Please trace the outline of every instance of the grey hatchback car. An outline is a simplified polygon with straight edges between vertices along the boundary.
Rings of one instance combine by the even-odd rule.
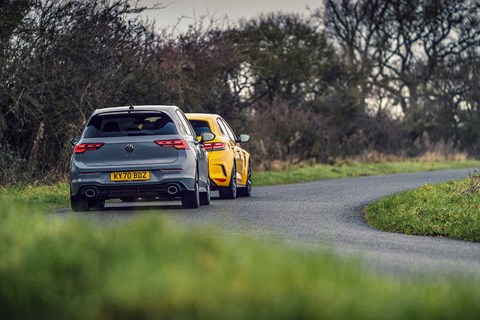
[[[195,132],[181,110],[175,106],[162,106],[152,105],[108,108],[96,110],[89,119],[81,137],[72,139],[74,149],[70,164],[70,188],[71,206],[74,211],[87,211],[91,208],[104,209],[106,199],[118,198],[127,201],[140,198],[158,198],[181,199],[183,208],[198,208],[200,204],[205,205],[210,204],[210,188],[208,170],[208,154],[203,147],[203,143],[214,139],[215,135],[205,132],[198,142]]]

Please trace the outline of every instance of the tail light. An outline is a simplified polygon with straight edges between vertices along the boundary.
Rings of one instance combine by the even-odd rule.
[[[162,147],[172,147],[176,149],[181,149],[188,150],[190,149],[189,146],[185,140],[158,140],[153,142]]]
[[[77,144],[74,149],[74,153],[77,154],[82,154],[87,151],[92,151],[97,150],[103,146],[105,144],[103,143],[83,143],[81,144]]]
[[[206,151],[212,151],[221,150],[225,150],[225,143],[217,142],[215,143],[204,143],[204,147]]]

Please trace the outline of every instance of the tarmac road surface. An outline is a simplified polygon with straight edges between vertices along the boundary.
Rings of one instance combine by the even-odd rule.
[[[127,221],[145,212],[163,214],[189,226],[213,226],[222,230],[227,234],[247,234],[262,239],[282,242],[286,244],[316,249],[323,248],[330,248],[340,255],[359,257],[368,270],[390,274],[409,275],[413,273],[442,274],[469,276],[480,276],[480,243],[467,242],[442,238],[423,237],[381,232],[368,226],[365,221],[363,210],[364,206],[386,195],[417,187],[427,183],[434,183],[468,177],[469,169],[454,170],[329,180],[307,183],[265,187],[254,187],[252,197],[232,200],[220,200],[214,196],[211,205],[189,210],[182,209],[179,201],[159,202],[109,203],[104,211],[83,213],[85,214],[72,213],[69,209],[62,209],[55,212],[56,216],[84,215],[102,223],[119,222]]]

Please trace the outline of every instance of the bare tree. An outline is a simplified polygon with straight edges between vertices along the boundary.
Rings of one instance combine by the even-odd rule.
[[[365,99],[372,91],[382,90],[391,96],[393,105],[397,104],[401,106],[405,119],[416,138],[424,129],[422,123],[426,123],[433,110],[429,110],[432,94],[443,90],[437,78],[448,75],[443,70],[453,67],[460,60],[467,59],[466,52],[480,44],[480,5],[479,1],[417,0],[393,0],[385,1],[375,0],[343,1],[327,0],[323,14],[317,11],[317,17],[322,19],[328,33],[343,52],[347,63],[357,72],[364,77],[361,83]],[[438,98],[451,99],[452,94],[443,94],[434,95]],[[473,60],[478,59],[478,55],[474,55]]]
[[[2,156],[13,164],[21,164],[26,167],[17,169],[17,173],[34,178],[44,176],[48,172],[52,177],[65,173],[69,154],[68,140],[72,137],[79,134],[87,118],[93,109],[132,102],[133,97],[138,100],[155,100],[155,92],[137,84],[155,79],[158,70],[150,70],[152,60],[156,60],[158,41],[148,26],[129,16],[130,12],[138,12],[139,8],[131,7],[127,0],[108,1],[104,0],[91,1],[69,0],[37,0],[7,7],[14,12],[9,14],[10,20],[1,20],[9,29],[2,29],[2,55],[0,69],[0,132]],[[22,178],[13,174],[12,179]]]

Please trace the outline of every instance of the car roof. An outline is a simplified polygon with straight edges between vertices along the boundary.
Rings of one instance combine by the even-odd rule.
[[[133,111],[160,111],[175,112],[175,110],[180,109],[176,106],[170,105],[142,105],[138,106],[129,106],[113,107],[106,108],[96,109],[93,114],[96,115],[96,114],[111,113],[128,111],[133,107]]]

